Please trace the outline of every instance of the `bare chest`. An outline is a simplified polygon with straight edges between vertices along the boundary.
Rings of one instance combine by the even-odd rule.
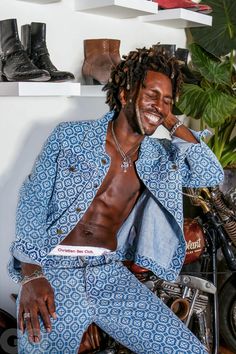
[[[142,183],[137,173],[134,160],[129,166],[124,169],[124,162],[121,156],[117,153],[113,153],[111,156],[111,162],[110,167],[96,196],[96,198],[100,198],[103,196],[107,199],[112,199],[113,203],[118,201],[127,203],[138,196],[142,188]]]

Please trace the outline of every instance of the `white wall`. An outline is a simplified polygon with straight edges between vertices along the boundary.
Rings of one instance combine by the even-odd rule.
[[[103,98],[90,98],[86,99],[57,97],[47,98],[0,97],[0,150],[1,154],[0,165],[0,262],[1,266],[0,279],[0,306],[14,315],[15,309],[14,303],[10,298],[10,294],[17,291],[18,287],[8,277],[6,267],[9,257],[9,246],[14,237],[15,212],[18,190],[24,178],[29,172],[36,156],[40,149],[43,142],[51,130],[59,121],[68,120],[76,120],[100,117],[107,109]],[[0,0],[0,20],[11,18],[17,18],[19,33],[21,25],[32,22],[45,22],[47,26],[47,44],[53,62],[58,68],[71,71],[75,74],[77,82],[81,80],[81,69],[83,61],[83,40],[89,38],[115,38],[121,40],[120,54],[125,54],[136,47],[149,46],[158,42],[175,44],[179,47],[185,47],[185,35],[184,30],[179,30],[142,23],[135,19],[128,19],[122,20],[74,12],[74,0],[65,0],[55,3],[43,5],[14,0]]]

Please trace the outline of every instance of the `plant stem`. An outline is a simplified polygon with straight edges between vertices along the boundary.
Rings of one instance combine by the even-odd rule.
[[[233,69],[234,65],[233,67],[234,61],[234,51],[233,48],[230,52],[230,67],[231,65],[230,71],[231,69],[231,75],[233,73]]]
[[[220,157],[219,150],[219,128],[217,127],[215,127],[214,132],[215,136],[214,143],[215,141],[215,145],[214,152],[219,161]]]
[[[200,118],[200,129],[201,131],[205,129],[206,128],[205,123],[202,118],[201,120]]]
[[[236,117],[234,116],[233,116],[228,119],[230,119],[230,123],[226,126],[222,125],[222,128],[220,128],[224,131],[223,135],[223,139],[221,139],[225,142],[224,143],[228,144],[229,141],[233,130],[235,126]],[[227,123],[226,121],[225,123]]]

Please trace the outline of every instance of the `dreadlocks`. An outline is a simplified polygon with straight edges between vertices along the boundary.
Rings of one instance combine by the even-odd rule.
[[[106,102],[109,106],[111,110],[116,110],[117,114],[121,109],[121,103],[119,97],[120,89],[124,89],[126,94],[133,91],[137,85],[143,85],[147,71],[155,71],[163,73],[171,79],[174,102],[178,99],[181,83],[182,85],[182,76],[178,62],[175,58],[166,55],[162,47],[158,45],[155,45],[149,49],[145,48],[139,48],[135,51],[131,51],[127,56],[123,56],[124,59],[118,65],[112,69],[110,78],[107,84],[104,86],[103,91],[107,91],[107,97]]]

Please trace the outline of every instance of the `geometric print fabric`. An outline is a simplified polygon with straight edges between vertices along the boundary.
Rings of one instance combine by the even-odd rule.
[[[81,339],[84,332],[90,323],[94,322],[112,337],[135,353],[142,354],[206,354],[207,352],[198,340],[161,300],[144,285],[120,262],[115,262],[110,259],[110,263],[97,265],[89,264],[81,268],[46,268],[44,271],[54,290],[56,306],[57,319],[52,321],[52,332],[47,334],[41,322],[41,343],[33,344],[28,342],[27,333],[19,333],[18,342],[18,354],[77,354]]]
[[[16,239],[12,246],[12,250],[16,250],[36,262],[41,263],[52,249],[65,238],[80,220],[92,202],[109,168],[110,159],[105,150],[105,142],[108,122],[113,118],[115,112],[109,112],[101,120],[78,122],[70,122],[60,123],[48,139],[38,157],[31,173],[22,186],[17,210]],[[169,214],[173,216],[173,229],[175,233],[179,225],[179,244],[168,267],[161,268],[160,263],[153,259],[153,265],[151,269],[159,276],[164,275],[166,280],[174,280],[180,270],[185,252],[185,245],[182,233],[182,186],[196,187],[205,186],[213,186],[219,184],[223,177],[223,173],[216,158],[210,150],[202,141],[198,144],[192,144],[185,142],[174,142],[179,138],[174,138],[172,142],[145,137],[141,144],[139,158],[136,164],[137,173],[147,188]],[[9,268],[10,276],[16,281],[20,281],[20,275],[11,261]],[[158,237],[163,238],[157,231],[151,235],[154,246],[158,248]],[[145,254],[140,251],[137,257],[143,267],[150,260],[144,259]],[[145,236],[140,234],[140,238]]]

